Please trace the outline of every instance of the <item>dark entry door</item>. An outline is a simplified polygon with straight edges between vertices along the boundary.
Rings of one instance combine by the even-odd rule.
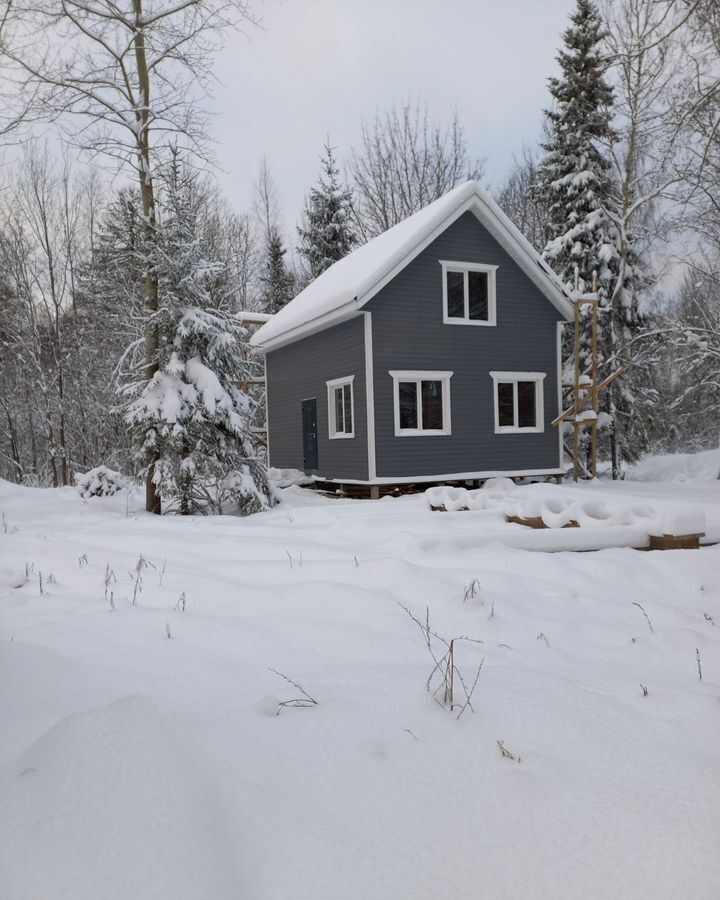
[[[317,416],[317,403],[316,399],[302,400],[302,422],[304,471],[308,471],[317,470],[318,466]]]

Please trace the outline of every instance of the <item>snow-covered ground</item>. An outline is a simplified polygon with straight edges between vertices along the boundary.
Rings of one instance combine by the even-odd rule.
[[[629,471],[628,476],[631,480],[648,482],[661,481],[671,481],[682,484],[691,481],[706,481],[720,478],[720,450],[715,449],[696,453],[672,454],[649,456],[641,460]]]
[[[0,483],[0,819],[0,897],[10,900],[291,900],[387,900],[391,898],[499,898],[713,900],[720,895],[720,766],[720,548],[650,553],[615,548],[594,553],[534,552],[512,546],[528,529],[505,523],[497,510],[431,513],[423,496],[373,502],[326,499],[293,486],[275,510],[249,518],[151,518],[127,495],[83,501],[74,489],[40,491]],[[522,487],[527,496],[651,505],[662,513],[697,507],[705,512],[708,536],[720,540],[720,480],[653,482],[643,479],[613,484]],[[435,704],[424,689],[432,664],[420,631],[400,603],[447,638],[465,634],[483,643],[459,642],[455,661],[469,682],[484,657],[472,705],[460,718]],[[275,714],[278,702],[299,694],[268,667],[298,682],[318,704]],[[135,567],[141,554],[149,561],[132,606]],[[480,590],[463,599],[473,578]],[[503,757],[498,740],[516,759]]]

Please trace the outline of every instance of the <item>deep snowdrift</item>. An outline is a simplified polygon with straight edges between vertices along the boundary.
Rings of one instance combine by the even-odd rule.
[[[155,705],[142,697],[127,697],[99,710],[65,716],[15,759],[2,773],[3,827],[0,838],[0,860],[9,877],[2,895],[9,898],[68,900],[99,900],[110,897],[229,898],[237,896],[238,879],[231,847],[203,772],[190,765],[169,734]]]

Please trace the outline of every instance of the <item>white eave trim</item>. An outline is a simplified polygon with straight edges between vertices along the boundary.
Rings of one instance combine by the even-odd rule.
[[[266,353],[303,338],[349,320],[360,313],[358,299],[354,298],[336,309],[306,322],[264,343],[251,345],[254,353]]]

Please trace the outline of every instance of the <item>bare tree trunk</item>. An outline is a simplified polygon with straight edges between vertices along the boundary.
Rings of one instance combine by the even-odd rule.
[[[154,187],[152,177],[149,133],[150,85],[142,20],[142,0],[133,0],[133,12],[135,20],[134,47],[141,99],[141,103],[137,113],[137,155],[144,224],[143,252],[146,270],[145,279],[145,311],[146,319],[144,339],[145,353],[145,380],[150,382],[158,370],[157,356],[159,345],[156,315],[158,308],[158,284],[153,268],[153,250],[156,237],[156,217]],[[146,476],[146,511],[161,515],[161,499],[154,482],[157,455],[148,465]]]
[[[180,511],[181,515],[190,515],[191,509],[192,476],[183,470],[182,464],[189,455],[189,448],[186,442],[183,447],[181,456],[182,456],[180,483]]]
[[[47,261],[50,295],[52,306],[52,351],[57,371],[58,426],[60,466],[60,484],[64,486],[69,483],[66,440],[64,381],[63,338],[61,331],[62,299],[56,283],[56,262],[48,222],[47,196],[40,191],[36,180],[32,187],[37,203],[37,211],[42,230],[42,238]],[[57,480],[55,456],[56,452],[53,445],[53,460],[54,480]],[[52,434],[52,427],[50,423],[50,406],[48,402],[48,423]]]
[[[11,458],[16,476],[17,483],[22,483],[23,479],[23,469],[16,424],[11,414],[10,407],[4,399],[0,397],[0,403],[5,411],[8,425],[8,438],[10,446]]]

